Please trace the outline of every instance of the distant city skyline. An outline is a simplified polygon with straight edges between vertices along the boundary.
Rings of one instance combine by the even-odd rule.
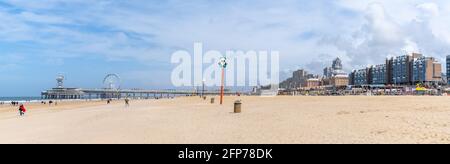
[[[69,87],[97,88],[102,86],[102,80],[107,74],[116,73],[120,75],[126,88],[172,88],[170,73],[176,65],[170,64],[170,55],[177,50],[192,51],[193,42],[203,42],[205,50],[275,50],[280,52],[281,80],[285,74],[300,67],[319,75],[337,56],[341,59],[346,72],[364,67],[370,64],[383,63],[387,56],[399,56],[411,52],[415,52],[434,57],[445,66],[446,56],[450,54],[450,23],[450,1],[441,0],[430,2],[423,0],[338,0],[334,1],[322,0],[313,1],[299,0],[262,1],[258,0],[241,1],[237,0],[221,1],[197,0],[192,1],[178,0],[133,0],[129,1],[47,0],[36,1],[20,0],[5,0],[0,2],[0,80],[0,96],[38,96],[42,90],[57,86],[55,79],[58,74],[64,74],[66,78],[65,85]]]

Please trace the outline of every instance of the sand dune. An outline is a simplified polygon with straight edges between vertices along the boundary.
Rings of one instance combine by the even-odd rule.
[[[195,143],[242,143],[246,144],[309,143],[450,143],[450,97],[358,97],[277,97],[273,98],[255,97],[227,97],[223,106],[212,104],[197,97],[181,98],[170,100],[152,100],[132,101],[130,108],[125,108],[123,102],[114,102],[108,105],[104,102],[83,102],[61,103],[55,107],[50,107],[42,105],[28,105],[29,111],[25,117],[19,117],[15,109],[8,107],[0,107],[0,143]],[[243,99],[243,114],[233,114],[233,101],[237,99]]]

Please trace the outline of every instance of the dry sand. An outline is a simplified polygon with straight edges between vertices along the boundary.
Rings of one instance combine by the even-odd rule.
[[[252,144],[303,143],[450,143],[450,97],[355,97],[276,97],[272,98],[256,97],[227,97],[223,106],[212,104],[197,97],[181,98],[170,100],[152,100],[132,101],[130,108],[126,108],[121,100],[108,105],[104,102],[71,102],[61,103],[56,107],[48,107],[48,105],[28,105],[29,110],[25,117],[19,117],[15,108],[0,105],[0,143],[179,143],[200,144],[204,143],[221,144],[235,143]],[[233,101],[237,99],[243,99],[243,114],[233,114]]]

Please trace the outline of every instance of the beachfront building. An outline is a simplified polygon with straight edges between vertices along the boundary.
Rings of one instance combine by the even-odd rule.
[[[422,57],[422,54],[414,53],[412,53],[412,54],[394,57],[389,60],[392,60],[388,63],[391,63],[392,82],[397,85],[400,84],[406,84],[404,85],[412,84],[412,66],[415,58],[416,59]]]
[[[343,67],[342,62],[340,58],[336,58],[332,63],[332,67],[328,67],[324,68],[324,76],[322,80],[322,84],[328,86],[330,86],[334,88],[338,88],[345,87],[350,84],[349,75],[343,71]]]
[[[280,87],[286,89],[292,89],[296,88],[305,87],[307,84],[307,80],[311,78],[315,78],[316,76],[306,73],[308,72],[303,69],[299,69],[301,70],[294,71],[291,77],[280,83]]]
[[[82,99],[84,92],[82,91],[78,88],[53,88],[53,89],[46,91],[42,92],[41,97],[43,99]]]
[[[310,78],[312,79],[308,79],[306,83],[306,88],[313,89],[313,88],[317,88],[321,86],[321,82],[320,82],[319,78]]]
[[[332,76],[339,76],[337,75],[346,76],[348,75],[343,71],[342,60],[341,62],[340,58],[336,58],[333,62],[332,67]]]
[[[441,81],[442,80],[441,73],[442,72],[441,68],[442,66],[435,58],[431,57],[421,57],[414,60],[412,68],[412,81],[414,84],[421,83],[437,83]]]
[[[289,78],[283,81],[279,84],[280,88],[289,89],[291,88],[292,80],[293,82],[292,77]]]
[[[446,77],[447,75],[447,84],[450,85],[450,55],[448,55],[446,59],[446,67],[447,71],[445,72],[447,72]]]
[[[355,77],[354,79],[355,76],[354,75],[355,71],[351,71],[353,72],[350,72],[348,76],[349,84],[349,85],[353,86],[351,85],[355,85],[355,80],[354,82]]]
[[[349,78],[348,74],[343,71],[343,67],[342,62],[340,58],[335,58],[337,59],[333,60],[332,67],[332,75],[328,80],[329,85],[330,85],[336,88],[340,88],[345,87],[348,85],[349,85]]]
[[[330,85],[334,87],[340,88],[345,87],[349,84],[349,80],[348,75],[335,75],[337,76],[333,76],[330,80]]]
[[[355,70],[350,73],[349,78],[349,84],[352,85],[360,86],[367,85],[383,85],[387,84],[388,75],[387,68],[386,64],[381,64],[379,65],[371,66],[364,69]]]
[[[385,61],[386,67],[386,71],[387,75],[386,84],[390,84],[389,85],[394,83],[393,80],[393,71],[392,64],[393,66],[392,62],[393,62],[390,58],[386,58],[386,63]]]
[[[41,99],[80,99],[83,97],[84,93],[81,89],[77,88],[65,88],[64,85],[65,76],[61,74],[56,77],[56,79],[57,83],[55,88],[45,91],[44,90],[41,94]]]
[[[323,73],[323,77],[326,78],[331,78],[333,74],[333,68],[331,67],[326,67],[325,69],[324,67]]]
[[[412,53],[412,54],[395,57],[386,60],[387,63],[368,67],[368,68],[353,71],[349,76],[351,77],[350,85],[387,85],[391,84],[402,85],[413,85],[419,83],[436,83],[442,81],[442,71],[441,65],[435,58],[431,57],[426,57],[421,54],[416,53]]]
[[[303,69],[299,69],[301,70],[294,71],[293,74],[293,80],[298,82],[299,84],[300,85],[305,83],[306,82],[308,73]]]
[[[370,77],[370,84],[380,85],[384,84],[388,84],[388,78],[387,65],[385,64],[379,64],[381,65],[376,65],[371,67],[369,72],[371,76]]]
[[[365,68],[367,69],[362,69],[353,71],[353,81],[354,85],[359,85],[357,86],[369,84],[370,77],[370,73],[369,68]]]

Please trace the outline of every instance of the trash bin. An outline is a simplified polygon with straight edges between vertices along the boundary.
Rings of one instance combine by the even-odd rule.
[[[211,104],[214,104],[215,102],[215,98],[211,98]]]
[[[207,97],[205,96],[204,95],[203,100],[206,100]]]
[[[241,108],[242,104],[241,100],[238,100],[234,102],[234,113],[241,113]]]

